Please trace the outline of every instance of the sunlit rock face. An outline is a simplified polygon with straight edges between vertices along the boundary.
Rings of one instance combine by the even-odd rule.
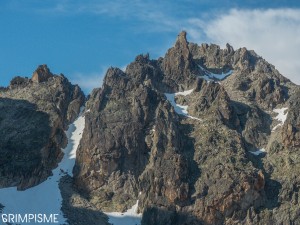
[[[280,191],[283,186],[290,191],[294,190],[290,185],[299,182],[291,176],[300,169],[297,165],[285,160],[297,151],[297,128],[292,126],[298,115],[294,110],[288,111],[287,121],[281,124],[276,118],[277,114],[275,109],[289,108],[298,87],[280,74],[275,68],[254,52],[243,48],[235,50],[228,44],[224,50],[218,46],[205,44],[199,45],[187,42],[186,33],[182,32],[178,36],[174,46],[168,50],[165,56],[156,60],[150,59],[149,55],[140,55],[127,67],[125,72],[113,67],[108,70],[102,87],[94,90],[87,103],[86,125],[78,152],[74,170],[76,188],[99,209],[107,211],[126,211],[139,199],[139,211],[143,213],[142,225],[189,224],[267,224],[271,221],[297,221],[296,207],[288,209],[292,212],[288,219],[284,216],[287,205],[281,198],[289,199],[288,195]],[[287,174],[281,172],[282,165]]]

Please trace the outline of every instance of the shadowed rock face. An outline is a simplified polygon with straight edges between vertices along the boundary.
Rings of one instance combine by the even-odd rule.
[[[0,151],[2,156],[0,162],[0,187],[16,186],[20,189],[24,189],[38,184],[44,180],[51,174],[51,170],[55,167],[60,160],[62,156],[61,148],[66,146],[67,142],[64,131],[71,122],[77,117],[80,108],[84,102],[84,95],[78,86],[71,85],[67,79],[62,75],[53,75],[45,64],[38,67],[34,74],[32,79],[17,77],[12,80],[9,87],[0,90],[0,128],[1,132],[0,143]]]
[[[285,78],[272,66],[254,52],[244,48],[235,50],[228,44],[224,50],[217,45],[197,44],[189,43],[186,38],[186,32],[181,32],[178,37],[173,48],[169,49],[164,58],[153,60],[147,55],[140,55],[127,67],[125,72],[111,67],[107,72],[102,87],[93,91],[87,103],[86,124],[78,151],[74,171],[75,187],[96,207],[103,210],[121,211],[129,208],[139,199],[139,211],[143,213],[142,225],[225,224],[266,224],[270,221],[297,221],[296,208],[291,209],[292,214],[288,217],[284,216],[288,207],[282,199],[290,199],[285,191],[297,190],[298,182],[292,182],[292,168],[299,172],[298,166],[292,166],[292,161],[286,161],[291,155],[289,145],[296,147],[299,140],[297,133],[298,112],[296,112],[296,92],[298,87]],[[164,94],[184,91],[194,89],[189,95],[175,95],[176,104],[186,106],[190,118],[177,114]],[[287,122],[272,132],[278,122],[274,119],[276,115],[272,109],[290,106]],[[207,81],[202,78],[211,74],[229,73],[230,69],[233,73],[223,80]],[[249,152],[265,147],[267,153],[263,157],[254,155]],[[283,161],[287,172],[288,179],[280,171]],[[292,190],[290,184],[294,185]]]
[[[20,185],[25,185],[21,182],[27,182],[31,179],[32,175],[36,177],[43,177],[43,179],[46,175],[43,167],[47,167],[46,160],[53,161],[48,164],[56,164],[56,159],[60,157],[55,152],[50,150],[54,147],[47,143],[51,132],[49,117],[46,113],[38,111],[36,105],[24,100],[17,100],[5,98],[0,98],[0,128],[1,132],[0,139],[0,149],[1,159],[0,163],[1,167],[1,186]]]

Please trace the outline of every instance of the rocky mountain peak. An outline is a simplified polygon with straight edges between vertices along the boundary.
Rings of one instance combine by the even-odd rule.
[[[32,76],[32,80],[33,82],[37,82],[38,83],[47,81],[50,77],[54,76],[53,75],[50,71],[46,64],[45,64],[38,66],[38,67],[34,72]]]
[[[179,33],[177,37],[176,44],[175,42],[175,47],[187,48],[188,44],[188,42],[186,36],[187,35],[186,31],[183,31]]]
[[[18,76],[14,77],[10,82],[10,87],[13,88],[15,86],[23,86],[29,83],[30,81],[30,79]]]
[[[233,53],[234,52],[234,48],[228,43],[226,45],[226,49],[228,53]]]
[[[114,86],[118,85],[118,83],[126,77],[126,75],[122,70],[118,68],[110,67],[107,71],[104,80],[104,87],[109,86]]]
[[[87,104],[90,110],[86,117],[86,125],[76,159],[74,185],[100,210],[126,210],[139,200],[138,207],[143,214],[142,225],[224,224],[269,224],[270,218],[286,222],[285,217],[279,218],[270,209],[275,207],[285,215],[285,207],[290,207],[291,198],[288,193],[292,187],[299,185],[300,179],[290,181],[279,171],[284,165],[290,175],[295,164],[290,163],[287,149],[300,146],[299,109],[299,102],[294,99],[295,107],[289,106],[286,122],[278,123],[272,110],[281,109],[288,104],[291,95],[295,96],[295,86],[285,78],[271,65],[253,51],[242,48],[236,50],[228,43],[224,49],[215,44],[206,44],[198,45],[187,41],[187,35],[185,30],[178,35],[175,43],[162,58],[150,60],[149,54],[137,56],[133,62],[128,65],[125,72],[116,68],[110,68],[107,73],[102,88],[94,91]],[[281,184],[288,191],[279,193]],[[295,197],[295,205],[298,204],[298,193]],[[284,207],[276,205],[279,200]],[[265,158],[259,154],[262,152],[266,154]],[[247,222],[249,217],[255,222]]]
[[[147,63],[148,62],[150,58],[149,53],[148,53],[144,55],[142,54],[138,55],[135,59],[136,62],[143,63]]]
[[[195,77],[194,74],[196,74],[196,66],[190,51],[189,45],[186,38],[186,32],[182,31],[178,36],[176,41],[174,47],[170,48],[166,54],[163,60],[162,66],[162,70],[164,74],[164,81],[172,90],[177,91],[191,86],[191,81],[195,81]]]

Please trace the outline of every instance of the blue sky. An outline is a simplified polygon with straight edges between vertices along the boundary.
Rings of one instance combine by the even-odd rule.
[[[79,83],[87,94],[94,87],[99,87],[103,76],[108,66],[116,66],[122,68],[134,59],[137,54],[149,52],[152,58],[163,56],[167,49],[172,46],[178,33],[182,30],[186,30],[190,41],[200,43],[204,42],[220,44],[222,48],[228,41],[234,48],[245,47],[253,49],[277,67],[281,73],[288,77],[293,81],[300,84],[300,64],[300,1],[268,0],[231,1],[187,0],[160,1],[138,0],[131,1],[119,0],[112,1],[90,0],[0,0],[0,86],[7,86],[10,80],[16,75],[27,76],[31,77],[32,73],[39,64],[47,64],[52,72],[57,74],[64,73],[73,83]]]

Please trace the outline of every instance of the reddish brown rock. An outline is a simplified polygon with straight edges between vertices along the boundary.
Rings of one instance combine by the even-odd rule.
[[[33,74],[31,79],[33,82],[37,82],[38,83],[47,81],[49,78],[53,76],[53,74],[52,74],[47,66],[47,65],[43,64],[45,65],[40,65]]]

